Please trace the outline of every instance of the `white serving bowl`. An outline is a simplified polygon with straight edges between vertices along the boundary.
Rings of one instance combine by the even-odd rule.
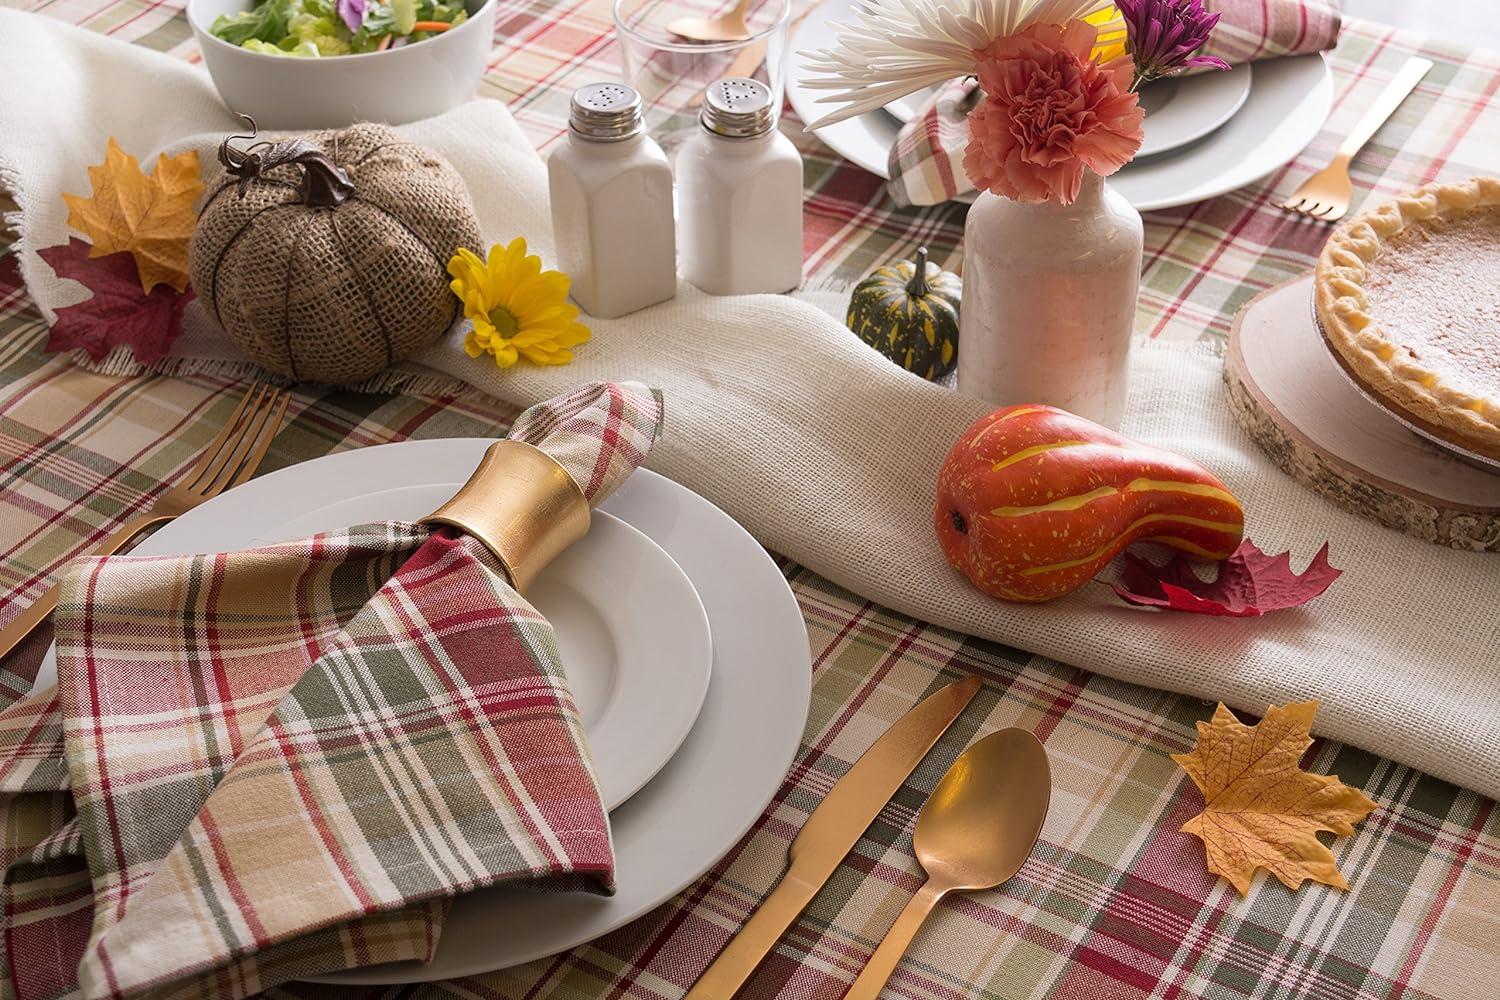
[[[212,36],[210,27],[218,16],[252,8],[254,0],[187,0],[186,11],[209,73],[222,99],[232,111],[252,116],[260,128],[301,129],[344,126],[360,120],[399,124],[442,113],[472,97],[484,73],[491,48],[497,0],[469,0],[470,15],[464,23],[433,38],[387,51],[320,58],[285,57],[252,52]]]

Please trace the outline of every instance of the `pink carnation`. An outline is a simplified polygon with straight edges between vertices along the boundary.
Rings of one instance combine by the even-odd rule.
[[[976,53],[977,70],[984,97],[968,117],[970,136],[963,164],[975,186],[1023,202],[1058,201],[1067,205],[1077,197],[1085,167],[1105,177],[1129,161],[1141,144],[1144,113],[1130,88],[1132,69],[1130,61],[1122,58],[1101,66],[1090,59],[1097,31],[1084,21],[1074,20],[1062,25],[1038,23],[1012,36],[1001,38]]]

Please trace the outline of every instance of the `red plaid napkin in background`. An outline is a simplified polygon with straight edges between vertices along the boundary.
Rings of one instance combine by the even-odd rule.
[[[964,77],[941,86],[922,112],[904,125],[890,154],[888,191],[898,205],[935,205],[973,190],[962,165],[968,134],[965,118],[979,97],[978,80]],[[1330,49],[1337,45],[1341,24],[1338,0],[1204,0],[1205,9],[1222,15],[1204,52],[1234,64]]]
[[[66,996],[245,997],[293,979],[374,963],[431,957],[453,894],[501,882],[528,882],[550,890],[613,891],[613,858],[608,823],[551,626],[513,590],[487,548],[452,531],[393,521],[228,555],[87,558],[69,569],[55,618],[59,683],[0,712],[0,810],[7,870],[0,893],[9,995],[25,1000]],[[592,505],[607,497],[644,459],[662,426],[661,396],[636,385],[594,384],[524,412],[510,434],[547,451],[572,473]]]

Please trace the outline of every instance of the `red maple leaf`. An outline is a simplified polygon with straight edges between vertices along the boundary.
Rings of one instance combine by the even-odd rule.
[[[1300,575],[1291,570],[1289,551],[1271,557],[1246,538],[1229,558],[1219,563],[1218,575],[1210,582],[1199,578],[1190,561],[1178,552],[1162,566],[1127,552],[1119,583],[1110,584],[1119,597],[1129,603],[1208,615],[1243,617],[1257,616],[1272,611],[1299,606],[1322,594],[1342,572],[1328,564],[1328,544],[1324,544]]]
[[[90,259],[90,244],[73,236],[66,245],[44,248],[37,252],[60,277],[77,281],[92,291],[92,298],[58,309],[45,349],[49,351],[83,349],[93,361],[100,361],[117,345],[129,346],[138,362],[146,365],[160,359],[182,331],[182,312],[193,292],[178,292],[168,284],[157,284],[149,293],[143,292],[134,256],[124,251]]]

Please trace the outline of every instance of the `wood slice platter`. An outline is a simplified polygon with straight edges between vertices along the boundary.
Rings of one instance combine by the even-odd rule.
[[[1315,325],[1312,306],[1312,274],[1264,291],[1245,305],[1234,320],[1223,371],[1231,407],[1239,423],[1282,470],[1343,508],[1415,537],[1457,549],[1500,552],[1500,471],[1468,461],[1417,434],[1357,389],[1332,357]]]

